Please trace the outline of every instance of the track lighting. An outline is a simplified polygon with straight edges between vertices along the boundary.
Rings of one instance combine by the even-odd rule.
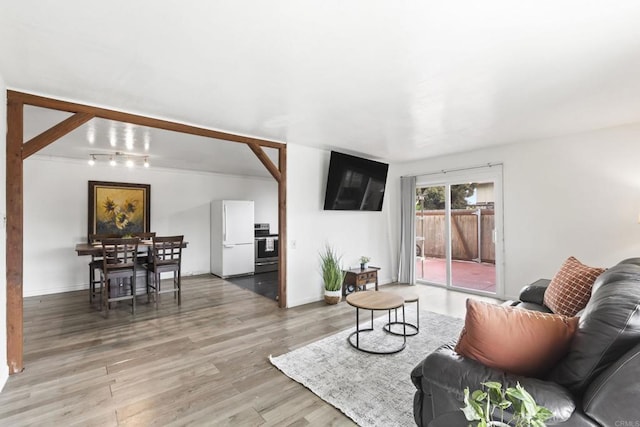
[[[119,162],[123,162],[127,167],[132,168],[137,164],[140,164],[146,168],[150,168],[150,164],[148,159],[148,155],[142,155],[120,152],[116,152],[112,153],[93,153],[89,154],[89,159],[88,163],[92,166],[95,165],[98,159],[103,158],[108,159],[109,164],[112,166],[116,166]]]

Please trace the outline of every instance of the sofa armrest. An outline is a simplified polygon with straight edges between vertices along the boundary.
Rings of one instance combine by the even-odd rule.
[[[427,357],[422,365],[422,376],[429,382],[455,396],[462,404],[463,398],[463,391],[467,386],[471,391],[482,388],[481,383],[489,381],[495,381],[500,383],[505,387],[513,387],[519,382],[532,396],[538,405],[543,406],[550,410],[554,416],[546,422],[553,424],[563,422],[569,419],[576,408],[574,400],[569,391],[558,384],[533,378],[513,375],[485,366],[474,360],[463,357],[454,351],[450,343],[437,349]]]
[[[520,292],[519,297],[520,301],[544,305],[544,294],[550,282],[550,279],[539,279],[533,283],[522,288]]]
[[[603,425],[616,425],[623,421],[630,420],[640,420],[640,409],[638,405],[638,378],[640,378],[640,342],[621,357],[598,376],[587,388],[583,397],[583,409],[586,414]]]

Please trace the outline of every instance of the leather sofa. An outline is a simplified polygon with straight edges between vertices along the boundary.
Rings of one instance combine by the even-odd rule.
[[[481,382],[496,381],[509,388],[518,382],[533,396],[537,403],[551,410],[553,416],[546,425],[573,426],[640,426],[640,258],[625,259],[596,278],[588,305],[579,313],[580,321],[567,355],[543,378],[532,378],[514,375],[485,366],[476,361],[459,355],[453,350],[456,342],[445,344],[430,354],[412,370],[411,378],[417,390],[414,397],[414,417],[418,426],[451,425],[438,420],[462,419],[460,425],[467,426],[464,417],[455,415],[463,405],[463,390],[468,386],[470,390],[481,389]],[[525,309],[549,312],[543,301],[547,280],[541,280],[522,289],[520,300],[511,304]]]

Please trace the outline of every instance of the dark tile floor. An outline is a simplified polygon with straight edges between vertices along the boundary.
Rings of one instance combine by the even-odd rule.
[[[276,301],[278,300],[278,271],[262,273],[247,276],[235,277],[226,279],[227,281]]]

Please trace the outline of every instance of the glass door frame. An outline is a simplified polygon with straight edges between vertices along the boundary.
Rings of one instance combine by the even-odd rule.
[[[416,188],[441,186],[445,187],[445,225],[446,285],[428,282],[421,279],[416,279],[416,283],[424,283],[444,287],[448,289],[460,291],[499,298],[504,298],[504,250],[503,227],[503,185],[502,181],[503,173],[502,164],[493,164],[489,166],[438,172],[416,176]],[[451,186],[472,182],[494,182],[494,218],[495,272],[496,289],[494,293],[452,286],[451,209]],[[414,223],[417,218],[414,214]]]

